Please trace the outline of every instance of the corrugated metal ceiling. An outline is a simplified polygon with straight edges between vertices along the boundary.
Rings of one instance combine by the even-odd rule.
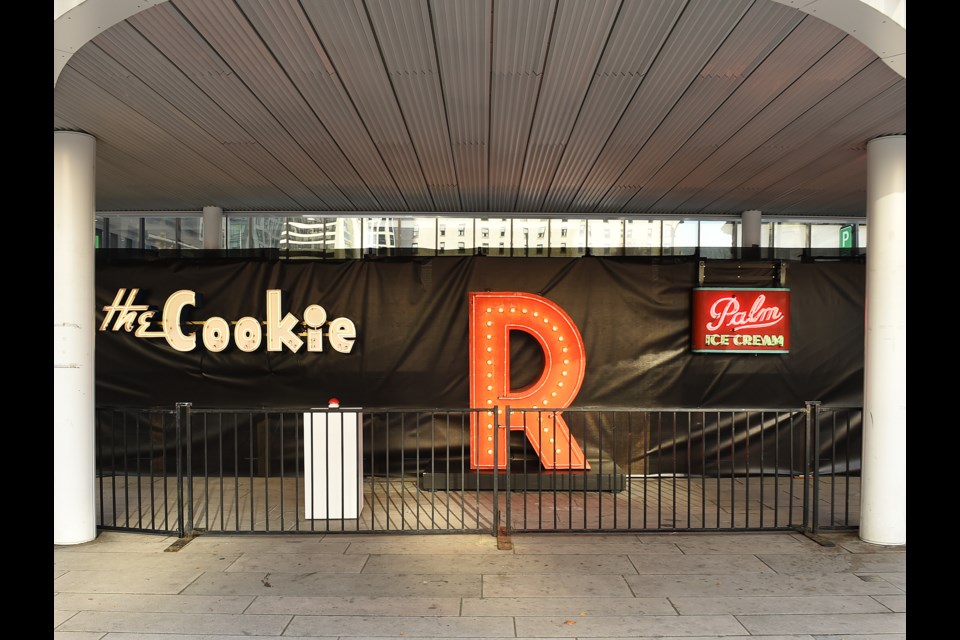
[[[144,11],[102,33],[73,56],[55,87],[54,129],[84,130],[98,138],[97,210],[198,210],[212,204],[231,210],[319,210],[353,212],[583,214],[607,217],[640,214],[732,214],[755,207],[768,215],[865,215],[866,141],[879,135],[905,133],[906,82],[857,40],[812,16],[768,0],[174,0]]]

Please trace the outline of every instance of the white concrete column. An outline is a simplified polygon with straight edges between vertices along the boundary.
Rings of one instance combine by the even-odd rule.
[[[866,542],[887,545],[903,545],[906,541],[906,135],[873,138],[867,145],[867,223],[865,364],[860,538]]]
[[[95,235],[95,161],[96,141],[92,136],[79,132],[54,131],[54,401],[53,405],[54,435],[54,544],[66,545],[87,542],[96,538],[94,413],[95,407],[94,346],[96,315],[94,249]]]
[[[223,210],[221,207],[213,206],[205,206],[203,209],[203,243],[204,249],[223,249],[222,236]]]
[[[760,210],[748,210],[742,212],[741,217],[742,230],[741,237],[742,247],[749,248],[754,246],[761,247],[761,227],[762,215]]]

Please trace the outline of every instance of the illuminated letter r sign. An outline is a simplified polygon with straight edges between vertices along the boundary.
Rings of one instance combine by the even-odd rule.
[[[494,443],[497,447],[497,467],[503,469],[508,465],[507,447],[509,430],[523,430],[546,469],[590,469],[581,449],[558,411],[533,414],[499,415],[500,434],[494,435],[493,410],[499,405],[510,404],[516,407],[561,409],[570,405],[581,387],[585,368],[585,351],[580,333],[570,317],[552,301],[534,294],[515,292],[470,293],[470,407],[491,410],[473,414],[471,425],[471,468],[476,469],[494,469]],[[510,385],[510,332],[514,330],[524,331],[534,337],[543,349],[545,366],[540,378],[525,389],[512,391]]]

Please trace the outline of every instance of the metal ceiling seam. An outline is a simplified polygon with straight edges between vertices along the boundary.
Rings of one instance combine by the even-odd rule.
[[[195,3],[186,15],[204,38],[215,37],[225,55],[230,57],[226,62],[277,121],[311,158],[317,166],[355,208],[370,208],[375,203],[379,206],[376,197],[366,186],[352,162],[296,89],[291,79],[261,36],[235,3],[208,4]]]
[[[197,184],[194,178],[196,174],[187,170],[184,165],[173,167],[166,163],[160,162],[147,162],[140,158],[132,155],[116,145],[111,143],[111,139],[117,136],[105,137],[101,134],[98,138],[98,159],[108,159],[112,157],[120,156],[125,159],[122,164],[127,175],[131,176],[133,184],[143,184],[143,176],[158,175],[168,176],[169,183],[175,184],[189,193],[197,200],[202,199],[204,194],[216,190],[212,188],[203,190],[211,184],[205,181],[201,184]],[[124,134],[134,136],[137,132],[137,126],[142,122],[138,121],[124,127]],[[127,125],[127,117],[117,117],[115,113],[111,115],[112,122]],[[63,89],[67,96],[74,92],[73,88],[66,85]],[[144,138],[149,140],[150,136],[147,131]],[[58,80],[58,91],[61,84]]]
[[[234,176],[238,184],[247,184],[257,179],[271,184],[282,193],[279,187],[233,153],[216,138],[196,123],[186,114],[179,110],[132,73],[126,78],[124,88],[106,86],[103,81],[83,72],[88,65],[101,69],[111,64],[124,69],[122,64],[100,48],[92,41],[71,58],[70,65],[75,72],[86,78],[89,83],[99,86],[116,100],[139,114],[147,121],[170,133],[171,137],[192,150],[228,175]],[[176,135],[180,128],[189,129],[181,136]]]
[[[420,95],[441,96],[441,90],[435,69],[436,57],[421,59],[423,69],[415,69],[414,75],[391,71],[395,66],[390,64],[391,60],[406,61],[408,56],[403,43],[391,40],[390,20],[410,21],[424,35],[424,39],[432,42],[432,38],[427,38],[428,29],[423,23],[429,20],[424,3],[414,0],[412,2],[375,4],[381,11],[379,21],[384,28],[378,28],[378,21],[370,10],[370,4],[364,4],[366,18],[378,47],[382,63],[395,94],[400,113],[409,133],[435,207],[452,209],[451,191],[456,189],[456,178],[446,121],[436,99],[423,102]],[[404,8],[412,9],[416,15],[410,16],[403,12]],[[459,195],[455,193],[458,204]]]
[[[618,128],[631,123],[635,130],[628,150],[621,144],[619,156],[612,168],[621,167],[616,177],[609,181],[610,187],[595,203],[605,211],[617,211],[641,185],[622,184],[630,167],[663,122],[677,108],[677,104],[749,12],[754,2],[718,5],[707,5],[714,11],[692,14],[685,12],[667,42],[625,113]],[[648,100],[652,98],[655,106],[638,113],[638,99],[642,96]],[[673,59],[663,52],[678,50],[683,51],[680,64],[674,64]],[[689,44],[691,39],[696,41],[695,45]]]
[[[489,105],[487,101],[490,92],[487,82],[490,78],[488,45],[490,36],[487,32],[489,21],[484,19],[489,12],[489,0],[483,2],[457,3],[442,3],[435,6],[434,15],[437,23],[434,32],[440,77],[448,112],[452,147],[456,162],[461,195],[461,205],[467,209],[486,208],[487,187],[488,183],[486,149],[488,145],[489,132],[487,128]],[[454,38],[441,37],[445,33],[456,33]]]
[[[886,123],[899,117],[905,92],[905,81],[900,79],[879,94],[874,100],[862,102],[858,107],[850,111],[839,120],[831,123],[830,127],[837,127],[844,119],[857,123],[860,127],[845,134],[848,141],[860,141],[868,131],[875,130],[875,123],[881,122]],[[838,145],[828,141],[824,143],[818,141],[827,139],[826,135],[817,137],[818,145],[788,154],[780,153],[777,158],[767,164],[763,171],[770,175],[769,181],[775,179],[779,174],[780,178],[773,182],[768,182],[768,188],[801,171],[820,156],[835,152]],[[755,177],[740,183],[707,205],[716,207],[726,199],[730,193],[740,189],[757,189],[750,186]],[[887,66],[878,58],[877,63]],[[889,106],[883,103],[889,101]]]
[[[544,201],[544,208],[563,209],[569,208],[597,158],[605,141],[609,138],[668,36],[686,3],[682,0],[669,3],[629,3],[615,22],[607,45],[598,65],[595,81],[587,95],[581,113],[571,133],[567,148],[559,163],[550,189]],[[636,40],[627,37],[638,29],[638,22],[652,29],[643,47],[630,47]]]
[[[632,210],[631,204],[642,191],[651,176],[667,162],[678,154],[683,146],[723,105],[749,77],[801,23],[804,16],[781,5],[768,5],[756,3],[742,17],[653,131],[618,180],[622,186],[637,185],[635,194],[621,203],[620,211]],[[734,40],[746,39],[754,44],[751,49],[730,46]],[[617,192],[622,199],[626,190]]]
[[[557,1],[539,4],[540,9],[548,12],[543,21],[541,40],[537,57],[538,61],[535,67],[535,78],[532,99],[527,104],[527,113],[522,122],[517,119],[507,118],[513,121],[521,132],[516,138],[515,147],[518,151],[510,155],[513,170],[508,173],[503,188],[505,192],[502,201],[509,203],[504,209],[517,209],[523,170],[529,150],[530,139],[542,87],[546,63],[549,53],[557,16]],[[490,202],[492,210],[498,208],[496,203]],[[501,86],[506,82],[502,77],[497,84]],[[494,6],[495,27],[498,15]],[[508,138],[503,146],[508,146],[512,140]],[[507,128],[503,127],[504,135],[507,135]],[[518,7],[515,3],[509,6]]]
[[[226,74],[221,73],[196,75],[191,81],[219,104],[227,104],[234,113],[227,112],[244,130],[248,131],[259,144],[298,179],[317,198],[328,206],[351,207],[348,200],[321,171],[321,176],[305,175],[320,169],[298,145],[283,150],[276,148],[279,138],[289,138],[289,133],[271,116],[265,120],[257,116],[252,110],[270,111],[255,98],[249,103],[236,99],[245,95],[252,97],[249,90],[233,72]],[[196,58],[175,47],[162,47],[171,43],[166,39],[172,30],[156,29],[155,22],[165,22],[169,25],[178,24],[180,30],[196,34],[192,40],[211,52],[207,59],[221,59],[220,69],[230,70],[229,66],[195,30],[187,18],[169,2],[131,17],[129,20],[146,39],[176,65],[189,67]],[[224,91],[237,91],[233,83],[239,83],[245,93],[238,93],[231,98]],[[298,159],[289,152],[299,148],[302,156]],[[323,198],[318,191],[318,187],[329,193]],[[216,99],[209,93],[214,89],[221,99]],[[210,83],[214,79],[221,79],[220,83]],[[173,29],[172,33],[176,34],[178,29]],[[198,83],[203,79],[203,87]]]
[[[693,146],[684,156],[685,166],[694,165],[682,176],[678,176],[672,169],[673,157],[647,183],[644,190],[631,202],[631,206],[638,209],[657,207],[676,189],[692,176],[715,154],[754,122],[760,113],[774,104],[802,79],[807,72],[821,61],[843,41],[844,35],[834,30],[832,36],[839,39],[824,54],[820,48],[809,54],[820,56],[810,64],[789,74],[778,66],[780,60],[774,60],[774,69],[768,69],[767,61],[740,86],[734,94],[688,142]],[[774,54],[783,60],[795,60],[804,53],[779,47]],[[712,122],[723,123],[718,131],[717,126],[708,126]],[[758,99],[758,91],[767,92]],[[755,91],[751,85],[759,85]],[[746,136],[752,140],[756,136]]]
[[[824,54],[818,61],[730,137],[706,159],[690,172],[655,204],[660,205],[663,201],[681,204],[690,196],[680,196],[679,191],[690,193],[691,189],[698,192],[705,185],[720,175],[732,164],[738,162],[779,132],[780,128],[772,128],[772,122],[781,122],[785,117],[792,121],[811,108],[837,88],[839,84],[826,87],[811,86],[810,71],[825,66],[843,65],[845,73],[838,76],[841,84],[867,67],[875,56],[852,38],[845,36],[840,42]],[[672,210],[674,206],[668,205],[666,210]],[[694,187],[691,183],[702,185]]]
[[[270,11],[265,9],[262,13],[248,3],[244,3],[251,9],[244,14],[288,78],[293,87],[353,167],[358,176],[382,208],[405,208],[405,201],[377,148],[352,105],[348,109],[337,89],[339,82],[331,73],[334,69],[325,58],[316,58],[324,65],[314,73],[307,58],[323,48],[319,42],[311,42],[310,37],[315,32],[304,28],[304,21],[297,18],[289,4],[273,3],[259,6],[273,9],[273,32],[254,23],[255,18],[265,26],[270,19]],[[271,36],[281,31],[291,36],[287,38]],[[282,10],[283,6],[289,9],[284,16]]]
[[[136,139],[142,140],[150,147],[158,150],[171,149],[185,161],[174,167],[161,163],[157,169],[159,173],[174,176],[180,173],[190,176],[196,176],[198,172],[185,169],[190,165],[199,161],[208,164],[213,172],[219,174],[220,178],[234,181],[238,185],[227,173],[191,148],[178,140],[166,137],[160,127],[128,105],[118,102],[108,90],[92,82],[80,83],[79,78],[90,80],[75,69],[73,73],[64,77],[65,81],[63,88],[58,87],[65,99],[75,95],[84,99],[77,99],[77,104],[85,104],[88,115],[85,120],[95,126],[87,127],[88,132],[96,137],[101,147],[121,149],[112,142],[117,138]],[[100,122],[107,120],[121,130],[104,130],[97,126],[98,118]]]
[[[138,79],[164,100],[188,117],[204,130],[224,144],[254,144],[256,140],[171,61],[131,24],[124,22],[97,37],[90,44],[99,48],[107,55],[123,64]],[[142,52],[137,45],[149,48]],[[211,117],[207,113],[218,114],[218,117]],[[154,55],[143,55],[150,51]]]
[[[764,171],[796,146],[798,139],[811,139],[822,133],[833,121],[835,115],[823,123],[817,118],[825,111],[835,114],[841,109],[848,113],[877,96],[894,84],[895,80],[884,63],[877,58],[873,62],[783,127],[773,136],[759,145],[755,150],[733,165],[711,182],[711,186],[720,186],[729,185],[728,190],[745,181],[731,182],[736,180],[734,171],[739,167],[751,164],[756,168],[750,171],[750,175]],[[879,75],[878,81],[886,80],[886,84],[874,85],[872,75]],[[872,93],[864,97],[860,90],[861,84]]]
[[[417,108],[416,99],[423,92],[410,89],[425,82],[435,95],[439,95],[441,90],[433,68],[436,63],[435,55],[429,63],[429,78],[423,75],[405,76],[390,72],[388,61],[391,55],[398,55],[402,60],[405,54],[403,43],[394,43],[381,37],[381,31],[368,5],[364,5],[368,25],[377,47],[378,54],[396,103],[399,116],[410,140],[411,148],[424,179],[433,208],[450,208],[454,201],[451,186],[456,182],[452,151],[438,136],[445,137],[446,123],[428,102],[425,109]],[[423,23],[427,8],[419,1],[415,7],[420,19],[411,21],[419,25],[425,36],[428,30]],[[376,5],[383,11],[393,11],[405,5],[387,3]],[[429,117],[431,111],[437,126],[431,126],[422,120],[424,116]],[[424,37],[425,47],[429,48],[429,39]],[[434,149],[440,149],[441,154],[430,153]],[[389,35],[389,31],[383,29],[383,35]],[[409,104],[412,109],[404,109]]]
[[[706,0],[689,0],[671,30],[629,103],[605,142],[591,169],[572,203],[574,208],[591,209],[603,201],[605,194],[623,172],[649,134],[649,121],[655,117],[658,121],[667,110],[667,105],[675,100],[670,94],[679,94],[689,82],[686,78],[699,72],[707,61],[705,48],[712,54],[721,42],[713,44],[718,36],[702,37],[703,22],[709,22],[714,30],[731,30],[751,5],[746,0],[736,3],[711,3]],[[694,15],[694,5],[701,5],[707,16]],[[646,100],[652,96],[652,104]]]
[[[430,0],[425,0],[428,20],[429,19],[430,49],[434,57],[432,63],[436,71],[442,107],[441,108],[445,124],[447,146],[453,165],[454,176],[459,177],[460,173],[457,161],[457,155],[454,151],[454,147],[450,123],[449,113],[444,86],[443,73],[440,64],[434,15]],[[462,187],[457,179],[456,186],[457,200],[458,206],[456,210],[463,211],[463,198]]]
[[[756,25],[754,35],[759,44],[755,47],[756,55],[736,61],[726,54],[728,64],[736,63],[743,75],[738,78],[725,74],[699,75],[677,103],[677,107],[669,113],[650,137],[644,147],[624,173],[625,180],[644,185],[623,206],[621,210],[637,211],[653,205],[658,198],[646,194],[649,184],[671,161],[682,156],[686,147],[703,131],[710,130],[708,123],[718,121],[737,122],[737,118],[749,119],[749,113],[728,113],[730,104],[736,102],[736,96],[745,87],[749,88],[752,82],[764,87],[777,86],[758,74],[772,59],[775,65],[780,47],[793,36],[803,23],[805,16],[798,16],[796,12],[785,9],[768,19],[766,24]],[[730,86],[725,90],[709,89],[709,95],[697,96],[697,92],[716,82]],[[741,21],[729,37],[739,36],[738,31],[750,28]],[[709,113],[703,113],[712,102],[713,106]],[[723,44],[717,53],[729,47]],[[786,83],[786,76],[780,73],[780,78]],[[666,140],[659,140],[665,131]],[[752,102],[757,102],[756,97],[752,95]],[[684,135],[685,139],[679,143],[679,138]]]
[[[562,153],[595,76],[596,69],[622,6],[621,0],[610,0],[591,4],[579,3],[575,9],[561,10],[569,5],[558,5],[557,17],[544,70],[544,77],[528,144],[530,148],[525,159],[520,189],[529,195],[522,200],[518,197],[517,208],[530,211],[539,210],[554,174]]]
[[[299,2],[303,15],[324,51],[339,83],[372,139],[394,179],[407,188],[401,189],[406,202],[420,208],[432,208],[433,204],[425,173],[400,107],[395,89],[386,70],[382,51],[367,15],[361,20],[355,6],[346,11],[346,16],[335,7],[331,19],[318,22],[310,13],[304,3]],[[353,35],[348,40],[356,47],[372,48],[375,56],[357,55],[346,55],[342,53],[335,38],[348,32]],[[380,64],[368,64],[365,71],[356,72],[355,65],[374,56]],[[363,87],[354,86],[353,77],[369,78]],[[334,22],[335,28],[327,29]],[[349,20],[350,28],[344,20]]]
[[[812,182],[807,170],[809,165],[759,192],[756,197],[758,208],[785,212],[799,207],[804,202],[808,201],[812,194],[828,193],[838,198],[854,190],[861,190],[850,179],[852,175],[860,172],[865,168],[866,154],[849,150],[842,153],[834,151],[831,155],[830,163],[818,169]]]

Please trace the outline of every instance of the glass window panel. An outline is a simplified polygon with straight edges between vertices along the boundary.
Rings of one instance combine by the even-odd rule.
[[[184,249],[203,249],[203,222],[202,217],[182,217],[180,220],[180,237],[179,246]],[[210,233],[222,235],[222,229],[211,229]]]
[[[475,225],[476,232],[482,238],[491,238],[496,240],[494,249],[487,251],[487,255],[501,256],[502,255],[510,255],[509,245],[512,227],[510,219],[502,218],[478,218]]]
[[[596,255],[623,255],[624,233],[624,220],[599,220],[589,219],[587,223],[587,239],[591,254]]]
[[[107,223],[105,218],[101,216],[95,216],[95,232],[94,245],[96,249],[108,247],[107,242],[106,229]]]
[[[664,255],[692,255],[696,252],[697,244],[699,240],[699,226],[697,220],[663,220],[662,225],[662,246]]]
[[[448,243],[447,254],[469,254],[473,252],[475,246],[474,241],[474,218],[438,218],[437,222],[440,227],[446,229],[446,235],[442,238],[452,238],[454,241]],[[454,249],[455,245],[457,248],[456,252]]]
[[[770,247],[771,235],[773,227],[772,223],[761,223],[760,242],[760,247]],[[743,247],[742,228],[743,227],[742,223],[737,223],[737,247]]]
[[[383,255],[394,255],[398,246],[398,219],[390,217],[363,219],[363,251],[368,254]]]
[[[774,225],[774,246],[785,248],[807,248],[808,244],[808,237],[809,225],[804,223],[782,222],[776,222]]]
[[[700,220],[699,225],[699,248],[701,256],[710,259],[729,259],[735,257],[734,246],[737,223],[732,221],[712,220]]]
[[[700,237],[699,242],[699,247],[715,247],[732,248],[734,244],[735,231],[736,223],[729,221],[723,221],[703,220],[699,222],[699,233]]]
[[[229,216],[227,226],[227,247],[231,249],[273,249],[281,247],[281,238],[285,231],[285,224],[286,218],[277,216],[247,216],[239,217]]]
[[[662,224],[660,220],[648,220],[632,219],[625,221],[625,246],[627,255],[660,255]]]
[[[109,225],[109,233],[108,246],[112,248],[141,248],[140,237],[140,226],[141,218],[132,216],[111,216],[107,218]]]
[[[173,217],[149,217],[144,219],[145,237],[144,243],[146,249],[172,249],[177,248],[177,236],[176,232],[177,222],[177,218]]]
[[[541,226],[545,228],[549,223],[547,219],[524,219],[518,218],[512,220],[513,232],[513,256],[532,256],[536,255],[537,235]]]
[[[811,240],[810,245],[812,249],[837,249],[840,245],[840,228],[845,225],[838,224],[812,224],[810,227],[810,236]]]
[[[399,246],[403,248],[410,247],[415,255],[434,255],[437,250],[437,219],[433,217],[416,217],[418,218],[401,219],[400,224]]]
[[[583,255],[585,253],[587,228],[586,220],[580,219],[554,219],[550,221],[547,247],[549,255],[566,257]]]

